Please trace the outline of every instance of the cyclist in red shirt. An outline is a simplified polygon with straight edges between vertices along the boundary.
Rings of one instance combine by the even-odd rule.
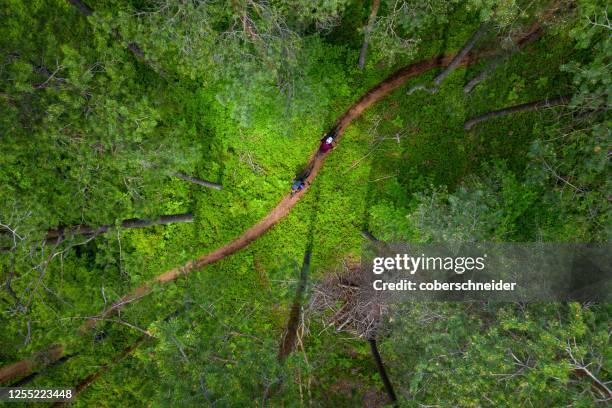
[[[334,138],[332,132],[321,139],[321,143],[319,149],[319,153],[324,154],[328,152],[334,148]]]

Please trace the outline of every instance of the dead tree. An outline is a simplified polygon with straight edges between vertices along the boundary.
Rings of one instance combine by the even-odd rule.
[[[125,229],[145,228],[156,225],[165,225],[180,222],[193,222],[194,216],[188,212],[183,214],[169,215],[165,215],[158,218],[149,220],[141,219],[130,219],[122,221],[119,227]],[[115,225],[103,225],[99,227],[91,227],[84,225],[78,225],[76,226],[49,230],[46,235],[45,239],[46,241],[60,237],[64,237],[78,235],[97,235],[108,232]]]
[[[476,32],[475,31],[462,49],[455,56],[442,72],[435,77],[433,81],[433,87],[429,88],[424,84],[417,85],[408,90],[406,94],[410,95],[418,90],[423,90],[429,93],[433,94],[437,92],[440,85],[444,80],[449,75],[457,68],[461,65],[462,62],[489,28],[489,23],[483,23]]]
[[[135,350],[146,340],[147,336],[142,336],[133,343],[127,347],[108,364],[102,365],[96,372],[89,375],[76,385],[73,398],[75,398],[92,384],[111,368],[122,361],[127,357]],[[52,405],[52,407],[63,407],[68,405],[69,403],[64,401],[60,401]]]
[[[186,175],[182,173],[172,173],[172,176],[187,181],[203,186],[209,188],[220,190],[222,189],[222,185],[203,180],[198,178]]]
[[[561,8],[566,6],[560,5],[562,6],[556,6],[546,10],[537,18],[537,21],[533,22],[524,35],[516,42],[514,47],[506,53],[495,58],[487,65],[482,70],[479,74],[467,83],[464,88],[464,93],[469,93],[479,84],[483,81],[493,72],[510,58],[517,52],[521,50],[528,45],[536,41],[543,36],[544,32],[543,24],[554,16]],[[573,7],[570,2],[569,7]]]
[[[529,44],[533,43],[543,36],[544,32],[539,23],[536,22],[528,31],[527,35],[520,39],[515,46],[508,52],[493,59],[489,64],[484,67],[480,73],[466,84],[463,89],[464,93],[469,93],[480,83],[486,79],[489,75],[511,58],[514,54],[522,49]]]
[[[68,354],[63,356],[57,360],[51,363],[45,367],[41,367],[41,369],[30,374],[8,385],[10,387],[22,387],[26,386],[39,377],[55,367],[59,366],[65,363],[72,358],[80,354],[78,353],[73,354]]]
[[[77,236],[81,236],[90,237],[87,241],[78,245],[81,245],[88,242],[99,235],[107,232],[116,226],[114,225],[103,225],[99,227],[92,227],[85,225],[78,225],[74,226],[66,227],[48,230],[44,238],[38,243],[42,246],[50,243],[58,245],[67,239]],[[122,221],[118,227],[124,229],[131,229],[144,228],[157,225],[165,225],[173,223],[186,222],[193,222],[194,218],[192,214],[188,213],[183,214],[165,215],[155,219],[148,220],[142,219],[130,219]],[[0,252],[10,252],[14,251],[16,246],[0,248]],[[0,230],[0,236],[3,234]]]
[[[544,108],[548,108],[563,105],[567,105],[571,100],[571,96],[562,96],[557,98],[549,99],[547,98],[543,100],[522,104],[490,112],[473,118],[467,121],[464,126],[465,130],[470,130],[474,125],[490,119],[515,113],[539,109]]]
[[[379,242],[379,240],[375,237],[367,230],[366,231],[365,229],[361,231],[361,235],[366,239],[372,242]]]
[[[372,31],[376,18],[380,4],[380,0],[373,0],[370,15],[367,24],[364,29],[364,41],[360,52],[359,61],[359,67],[362,71],[365,66],[365,61],[368,47],[369,39],[370,32]]]

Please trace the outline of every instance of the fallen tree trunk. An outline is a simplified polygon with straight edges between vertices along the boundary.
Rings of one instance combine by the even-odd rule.
[[[209,188],[220,190],[222,189],[222,185],[203,180],[198,178],[186,175],[182,173],[172,173],[172,176],[187,181],[203,186]]]
[[[68,361],[72,358],[78,355],[78,353],[72,354],[65,355],[51,363],[45,367],[41,367],[41,369],[30,374],[24,377],[19,380],[8,385],[8,387],[23,387],[30,383],[41,375],[47,372],[51,369],[60,365]]]
[[[542,108],[548,108],[563,105],[567,105],[571,100],[571,96],[562,96],[556,98],[537,101],[518,105],[490,112],[473,118],[467,121],[464,126],[465,130],[470,130],[474,125],[490,119],[515,113],[539,109]]]
[[[378,242],[379,240],[375,237],[367,230],[363,229],[361,233],[364,238],[372,242]]]
[[[372,31],[373,27],[378,11],[380,4],[380,0],[373,0],[372,5],[371,12],[366,26],[364,29],[364,41],[360,52],[359,61],[359,67],[362,71],[365,66],[365,61],[368,47],[369,39],[370,32]]]
[[[494,59],[475,77],[466,84],[463,89],[464,93],[469,93],[479,84],[483,81],[493,72],[510,58],[518,51],[542,37],[544,32],[539,23],[537,21],[530,29],[525,37],[523,37],[511,51]]]
[[[542,25],[543,23],[553,17],[560,8],[552,8],[547,10],[530,26],[525,35],[518,39],[514,48],[507,53],[496,58],[490,63],[475,77],[466,84],[464,88],[464,93],[469,93],[479,84],[483,81],[493,72],[504,63],[518,51],[519,51],[528,45],[536,41],[543,36],[544,32]]]
[[[129,219],[122,222],[119,227],[126,229],[143,228],[158,225],[164,225],[179,222],[193,222],[194,216],[188,212],[183,214],[169,215],[162,216],[157,219],[150,220],[140,219]],[[98,227],[91,227],[84,225],[73,226],[73,227],[54,229],[48,231],[44,241],[62,237],[77,235],[96,235],[107,232],[110,229],[114,227],[114,225],[105,225]]]
[[[483,23],[478,29],[470,38],[461,50],[453,59],[451,62],[433,81],[434,85],[439,86],[447,76],[455,70],[459,66],[461,62],[473,48],[483,35],[485,34],[489,27],[489,23]]]
[[[461,50],[454,57],[444,70],[434,78],[433,82],[434,86],[430,89],[424,84],[416,85],[407,91],[408,96],[418,90],[423,90],[432,94],[438,91],[437,87],[442,83],[444,79],[460,66],[460,65],[483,35],[485,34],[489,27],[489,23],[483,23],[478,29],[470,38]]]
[[[88,236],[95,236],[107,232],[116,225],[103,225],[99,227],[91,227],[83,225],[74,226],[48,230],[47,233],[41,243],[45,244],[51,241],[58,243],[67,238],[79,235]],[[194,218],[192,214],[188,213],[183,214],[169,215],[165,215],[158,218],[150,220],[140,219],[132,219],[124,220],[119,226],[119,228],[128,229],[144,228],[157,225],[164,225],[181,222],[193,222]],[[0,252],[5,253],[9,253],[13,251],[15,247],[1,247]]]
[[[38,368],[47,366],[61,358],[64,351],[64,345],[54,345],[46,350],[36,353],[33,357],[26,359],[20,361],[1,368],[0,369],[0,384],[6,383],[27,375]]]

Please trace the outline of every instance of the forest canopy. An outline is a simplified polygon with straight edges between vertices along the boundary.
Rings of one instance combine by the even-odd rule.
[[[611,231],[610,127],[612,31],[605,0],[89,0],[0,0],[0,341],[0,387],[74,388],[76,406],[574,406],[603,406],[611,402],[610,304],[594,302],[506,303],[498,302],[412,302],[395,306],[364,302],[359,288],[365,283],[360,261],[365,242],[458,243],[496,242],[609,243]]]

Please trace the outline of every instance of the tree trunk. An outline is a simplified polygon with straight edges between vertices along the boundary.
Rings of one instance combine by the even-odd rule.
[[[539,23],[534,23],[526,36],[522,38],[517,42],[517,46],[512,50],[504,55],[499,56],[492,61],[475,77],[466,84],[464,88],[464,93],[469,93],[480,83],[485,80],[488,76],[504,63],[518,51],[525,47],[527,45],[542,37],[544,31],[539,25]]]
[[[363,229],[361,233],[363,237],[372,242],[378,242],[379,240],[375,237],[367,230]]]
[[[70,354],[62,356],[62,357],[46,366],[47,367],[43,367],[38,371],[34,372],[24,377],[17,381],[10,384],[9,387],[23,387],[30,383],[41,375],[47,373],[51,369],[60,365],[66,362],[72,358],[78,355],[78,353]]]
[[[41,244],[45,244],[51,241],[58,243],[67,237],[79,235],[93,236],[108,232],[115,225],[104,225],[96,228],[83,225],[74,226],[48,230],[46,235]],[[184,214],[168,215],[162,216],[157,219],[152,220],[136,219],[131,219],[125,220],[120,224],[119,228],[129,229],[144,228],[156,225],[165,225],[180,222],[193,222],[194,216],[188,212]],[[0,253],[11,253],[15,248],[13,247],[0,247]]]
[[[222,185],[214,183],[197,178],[186,175],[182,173],[172,173],[172,176],[179,178],[183,180],[191,182],[205,187],[220,190],[222,189]]]
[[[448,75],[454,71],[473,48],[483,35],[485,34],[489,27],[489,23],[483,23],[478,29],[470,38],[468,41],[447,67],[435,78],[433,82],[435,86],[439,86]]]
[[[552,99],[548,99],[522,104],[499,110],[493,111],[487,113],[473,118],[467,121],[464,126],[465,130],[470,130],[474,125],[492,118],[520,112],[534,110],[542,108],[548,108],[563,105],[567,105],[571,100],[571,96],[562,96]]]
[[[480,39],[486,32],[490,26],[489,23],[483,23],[476,32],[474,32],[468,41],[460,51],[455,56],[442,72],[435,77],[433,81],[434,86],[430,88],[425,84],[416,85],[407,91],[408,96],[418,90],[422,90],[432,94],[436,93],[438,89],[437,88],[447,76],[451,74],[454,70],[460,66],[462,62]]]
[[[64,346],[60,345],[55,345],[46,350],[38,353],[32,357],[12,364],[4,367],[0,368],[0,384],[8,382],[29,374],[40,366],[44,367],[57,360],[60,359],[64,350]]]
[[[90,16],[95,11],[82,1],[80,0],[68,0],[73,6],[77,8],[79,12],[86,16]],[[127,48],[138,58],[148,63],[145,58],[145,55],[141,48],[135,43],[131,42],[127,44]],[[113,30],[113,34],[118,41],[122,42],[123,38],[117,30]]]
[[[525,35],[518,40],[515,48],[505,55],[498,57],[488,65],[473,79],[464,87],[464,92],[467,93],[471,92],[473,88],[487,78],[489,74],[496,70],[500,66],[517,51],[534,42],[543,36],[544,32],[542,25],[542,23],[550,19],[563,6],[558,7],[554,7],[547,10],[530,26]]]
[[[311,254],[310,250],[307,250],[304,256],[303,262],[300,274],[299,282],[287,325],[284,335],[279,348],[278,359],[282,362],[294,350],[297,337],[297,332],[299,325],[301,314],[301,309],[303,294],[307,283],[310,261]]]
[[[184,214],[170,215],[166,215],[154,220],[132,219],[125,220],[120,224],[120,228],[130,229],[137,228],[143,228],[156,225],[164,225],[179,222],[193,222],[193,215],[189,213]],[[85,225],[80,225],[71,227],[49,230],[45,238],[45,241],[57,238],[61,236],[80,235],[95,235],[107,232],[107,231],[115,226],[111,225],[105,225],[95,228],[89,227]]]
[[[361,50],[359,58],[359,67],[362,71],[365,66],[365,62],[368,46],[369,39],[369,35],[373,28],[374,23],[377,15],[380,4],[380,0],[373,0],[372,5],[371,12],[366,26],[364,29],[364,41]]]
[[[368,341],[370,345],[371,351],[376,363],[379,374],[382,380],[387,394],[390,400],[394,405],[397,404],[397,398],[392,385],[387,375],[382,359],[378,350],[376,340],[373,338],[369,338]]]

